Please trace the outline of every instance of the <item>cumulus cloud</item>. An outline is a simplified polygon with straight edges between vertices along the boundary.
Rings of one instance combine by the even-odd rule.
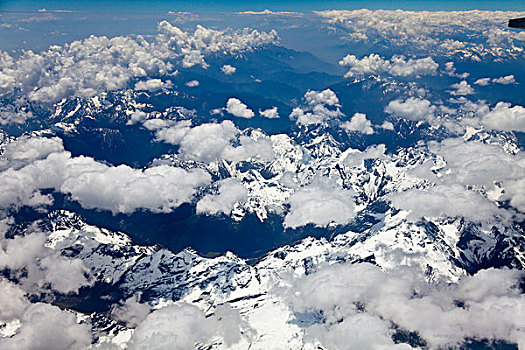
[[[221,155],[224,150],[237,135],[239,131],[231,121],[226,120],[219,124],[203,124],[195,127],[189,130],[180,142],[180,149],[179,151],[184,158],[194,160],[205,162],[211,162],[221,158]]]
[[[359,348],[366,349],[389,348],[413,349],[409,344],[395,344],[391,338],[397,328],[405,331],[416,332],[427,344],[429,348],[455,347],[463,345],[466,338],[496,340],[504,340],[522,345],[525,340],[524,321],[516,310],[525,307],[525,301],[519,289],[519,284],[524,272],[513,270],[483,270],[472,276],[465,276],[453,284],[433,284],[426,282],[422,271],[412,267],[401,267],[395,270],[384,271],[372,264],[360,263],[356,264],[338,264],[320,267],[319,271],[289,282],[287,298],[297,317],[305,313],[317,313],[322,315],[322,323],[315,323],[306,328],[305,342],[333,349]]]
[[[64,151],[61,139],[57,137],[50,138],[38,137],[32,137],[24,136],[8,143],[0,157],[0,171],[9,167],[18,169],[36,160],[45,159],[49,154]]]
[[[275,30],[268,33],[249,29],[234,31],[230,29],[222,30],[209,29],[199,25],[193,33],[185,32],[166,21],[161,21],[158,26],[158,32],[150,42],[139,36],[133,36],[108,38],[92,36],[86,39],[59,46],[52,46],[46,51],[39,53],[27,51],[14,58],[4,52],[0,53],[0,94],[12,93],[18,88],[33,101],[44,102],[55,102],[71,96],[90,97],[100,92],[125,89],[133,78],[149,77],[149,80],[138,82],[135,88],[139,90],[156,91],[168,86],[160,81],[160,77],[175,74],[177,65],[187,68],[197,65],[208,68],[205,57],[214,54],[238,55],[265,45],[277,43],[279,39]]]
[[[450,61],[452,62],[446,62],[445,65],[445,69],[444,73],[447,75],[463,79],[467,78],[470,74],[466,72],[460,74],[456,72],[456,68],[454,66],[454,62]],[[445,40],[445,45],[450,44],[460,46],[462,43],[455,41],[454,42]]]
[[[18,169],[11,167],[0,173],[0,206],[5,208],[14,205],[36,205],[49,204],[50,199],[46,196],[41,196],[39,190],[49,188],[67,194],[86,208],[93,208],[110,210],[114,213],[129,213],[140,208],[147,209],[156,212],[167,212],[185,202],[189,201],[198,187],[210,184],[211,178],[208,173],[200,169],[192,169],[188,170],[164,165],[148,168],[144,170],[134,169],[124,165],[115,167],[106,165],[87,157],[72,157],[69,152],[62,151],[48,154],[44,159],[39,159]]]
[[[242,118],[247,118],[247,119],[251,118],[255,115],[253,111],[250,109],[238,99],[236,98],[230,98],[227,102],[226,107],[226,111],[231,114],[237,117]]]
[[[309,91],[305,94],[303,99],[304,103],[301,107],[295,107],[290,115],[290,119],[296,119],[296,123],[304,125],[321,124],[333,118],[337,118],[343,115],[339,108],[339,101],[335,93],[329,89],[321,91]]]
[[[461,139],[448,139],[438,143],[429,143],[429,149],[443,158],[446,164],[439,168],[440,182],[447,184],[454,184],[458,183],[464,186],[473,186],[485,188],[492,200],[509,200],[514,207],[521,211],[525,211],[522,192],[519,188],[525,177],[525,158],[521,152],[514,155],[506,153],[501,146],[485,144],[478,142],[466,142]],[[436,180],[431,174],[430,179]]]
[[[290,206],[290,210],[284,219],[283,226],[290,228],[295,228],[309,224],[314,224],[315,226],[324,227],[332,223],[343,225],[349,223],[354,217],[356,213],[353,195],[353,191],[341,188],[328,179],[320,178],[316,178],[312,183],[297,190],[292,194],[289,200]]]
[[[143,125],[150,130],[156,130],[155,136],[157,141],[161,141],[172,144],[176,145],[180,143],[186,134],[190,131],[192,124],[190,120],[185,120],[177,122],[172,123],[161,119],[151,119],[146,121]]]
[[[374,133],[371,122],[367,119],[365,114],[359,113],[355,113],[351,120],[341,124],[341,128],[349,132],[353,131],[362,133],[368,135],[370,135]]]
[[[493,83],[505,85],[511,84],[515,84],[517,83],[515,79],[514,75],[507,75],[509,76],[505,76],[497,78],[489,79],[491,78],[481,78],[475,81],[474,84],[482,86],[486,86],[490,85],[491,81]]]
[[[143,122],[147,116],[147,115],[145,112],[138,110],[130,114],[129,115],[129,119],[126,124],[129,125],[133,125],[139,122]]]
[[[113,319],[126,323],[127,327],[133,328],[140,324],[149,314],[152,308],[147,304],[139,302],[140,294],[138,294],[127,299],[122,303],[113,307],[111,311],[111,315]]]
[[[86,278],[89,274],[89,270],[84,265],[82,261],[78,259],[70,259],[63,257],[49,255],[40,260],[40,265],[44,270],[44,274],[43,281],[48,281],[52,289],[65,294],[73,292],[77,293],[81,287],[91,285],[95,282]]]
[[[184,84],[188,87],[196,87],[200,85],[199,81],[195,80],[192,80],[187,82]]]
[[[240,31],[233,31],[229,29],[223,31],[210,29],[198,25],[193,34],[187,33],[165,21],[159,22],[159,40],[171,50],[182,56],[182,61],[183,67],[187,68],[196,65],[201,65],[204,69],[209,66],[204,60],[205,55],[220,53],[228,53],[232,55],[254,50],[258,47],[271,44],[276,44],[279,39],[277,33],[273,30],[268,33],[246,28]]]
[[[474,82],[475,85],[486,86],[490,85],[491,79],[489,78],[480,78]]]
[[[209,194],[203,197],[197,204],[196,210],[199,214],[203,213],[213,215],[220,213],[224,213],[228,216],[233,209],[235,204],[243,201],[247,198],[248,192],[242,183],[238,180],[233,178],[222,180],[218,183],[218,194]]]
[[[495,130],[508,131],[514,131],[525,132],[525,108],[518,105],[511,107],[511,103],[499,102],[493,109],[482,117],[482,124],[488,128]]]
[[[307,105],[313,107],[320,105],[337,106],[339,105],[339,101],[336,95],[331,89],[326,89],[322,91],[309,91],[304,95],[304,99]]]
[[[518,178],[523,175],[523,168],[525,160],[521,152],[516,155],[507,154],[502,147],[498,145],[492,145],[474,141],[466,142],[461,139],[446,139],[439,143],[433,142],[429,142],[429,149],[443,158],[446,164],[443,169],[443,181],[455,181],[467,185],[474,185],[488,187],[493,186],[495,182]]]
[[[81,260],[67,258],[60,255],[46,246],[47,238],[45,234],[37,231],[38,232],[29,232],[24,235],[18,235],[12,238],[0,238],[0,268],[11,270],[11,276],[18,279],[24,290],[34,292],[49,285],[54,290],[65,294],[72,293],[77,293],[81,287],[93,285],[94,281],[89,276],[89,272],[86,268]]]
[[[33,113],[29,110],[25,108],[14,108],[12,105],[0,106],[0,125],[23,124],[34,117]]]
[[[241,131],[234,126],[233,122],[226,120],[219,124],[213,123],[205,123],[191,128],[191,121],[187,120],[178,122],[152,119],[145,122],[144,125],[151,130],[155,130],[157,140],[177,145],[180,145],[179,152],[182,158],[206,163],[210,163],[221,159],[238,162],[253,159],[265,161],[271,160],[275,157],[272,144],[270,138],[261,132],[252,132],[252,136],[240,135]]]
[[[379,127],[383,129],[392,131],[394,130],[394,126],[392,122],[388,121],[384,121]]]
[[[29,302],[25,296],[25,292],[17,285],[2,278],[0,281],[0,294],[3,296],[0,299],[0,321],[6,322],[14,320],[20,318],[23,313],[25,309],[29,304]]]
[[[167,82],[167,83],[164,82],[160,79],[149,79],[144,81],[140,81],[135,84],[135,90],[142,90],[152,92],[156,92],[165,88],[169,88],[171,86],[171,82]]]
[[[36,303],[28,306],[24,311],[20,319],[21,325],[14,336],[7,338],[0,338],[0,348],[11,349],[52,349],[61,350],[76,349],[80,350],[88,348],[91,344],[91,328],[89,324],[78,324],[76,315],[68,311],[64,311],[57,307],[48,304]]]
[[[411,76],[436,75],[439,64],[437,63],[430,57],[418,59],[407,59],[403,56],[393,56],[390,61],[376,54],[373,53],[360,59],[353,55],[347,55],[338,63],[344,67],[349,67],[349,71],[345,75],[345,77],[357,77],[361,76],[386,73],[395,76]]]
[[[525,213],[525,191],[522,190],[525,188],[525,177],[520,179],[510,180],[505,182],[505,192],[501,195],[500,199],[505,200],[509,200],[510,205],[511,205],[520,211]]]
[[[386,146],[383,143],[378,145],[374,145],[369,147],[362,152],[356,149],[350,149],[346,150],[342,157],[342,164],[348,167],[360,167],[364,166],[364,161],[370,159],[384,159],[385,157]]]
[[[516,82],[514,75],[510,75],[502,77],[492,79],[492,82],[494,83],[503,84],[501,85],[515,84]]]
[[[429,100],[414,97],[410,97],[403,101],[399,99],[397,100],[391,101],[385,109],[385,112],[389,113],[401,118],[416,121],[424,120],[428,120],[435,115],[436,107],[431,104]]]
[[[274,108],[270,108],[263,111],[259,110],[259,114],[263,117],[271,119],[275,119],[280,118],[277,107],[272,107]]]
[[[374,11],[363,9],[364,10],[344,11],[336,10],[315,12],[320,16],[343,38],[355,43],[373,45],[380,43],[388,47],[390,51],[414,57],[432,52],[434,56],[441,56],[446,58],[455,57],[471,61],[481,61],[481,59],[509,59],[521,57],[524,46],[522,41],[524,36],[510,29],[502,29],[501,24],[511,18],[520,16],[519,12],[473,11],[434,11],[430,12],[420,11],[388,11],[382,10]],[[454,28],[454,36],[450,36],[450,28]]]
[[[224,65],[221,67],[221,71],[226,75],[231,75],[235,73],[236,71],[236,67],[229,65]]]
[[[222,151],[221,157],[224,159],[237,162],[255,159],[262,161],[269,161],[274,159],[275,155],[271,139],[266,135],[258,132],[258,135],[249,137],[250,136],[243,135],[239,137],[239,146],[228,146]]]
[[[462,217],[474,222],[479,222],[490,220],[495,216],[499,215],[505,217],[507,216],[505,211],[497,207],[497,205],[475,192],[467,189],[462,185],[440,185],[434,186],[428,189],[413,189],[393,194],[389,197],[393,205],[397,208],[410,211],[409,218],[413,220],[417,220],[423,217],[427,218],[444,217]]]
[[[157,131],[167,127],[176,126],[180,126],[184,125],[182,122],[186,123],[189,122],[188,126],[191,126],[191,121],[186,121],[178,122],[174,120],[168,119],[155,118],[144,120],[147,114],[141,114],[144,112],[134,112],[140,115],[139,117],[136,117],[137,120],[142,121],[142,125],[147,129],[153,131]]]
[[[141,170],[137,170],[124,165],[109,167],[90,169],[86,169],[75,176],[68,176],[60,187],[60,191],[69,194],[73,200],[77,201],[84,207],[90,209],[105,209],[115,213],[130,213],[140,208],[147,209],[153,212],[169,212],[183,203],[190,201],[197,188],[209,184],[211,180],[210,174],[201,169],[192,169],[188,170],[164,165],[157,166]]]
[[[241,332],[245,327],[239,316],[238,312],[225,305],[216,309],[214,314],[208,317],[196,306],[185,303],[179,303],[156,310],[147,316],[144,321],[137,326],[129,344],[129,349],[142,349],[146,348],[165,349],[186,349],[195,348],[197,344],[206,346],[219,337],[223,339],[226,346],[231,346],[250,333],[246,331],[241,337]]]
[[[458,96],[470,95],[475,93],[474,89],[467,83],[468,82],[464,80],[459,83],[457,83],[450,86],[454,89],[449,92],[453,95]]]

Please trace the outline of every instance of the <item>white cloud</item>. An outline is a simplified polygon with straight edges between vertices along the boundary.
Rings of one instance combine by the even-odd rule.
[[[465,79],[470,75],[468,72],[465,72],[460,74],[456,72],[456,68],[454,66],[454,62],[450,61],[445,63],[445,69],[444,73],[449,76]],[[463,43],[455,41],[449,40],[445,40],[445,43],[440,46],[451,44],[454,45],[458,48],[463,48],[461,47]]]
[[[0,249],[0,266],[4,269],[19,270],[35,262],[32,260],[44,258],[47,253],[44,245],[46,241],[46,236],[42,233],[34,233],[21,236],[23,235],[18,235],[10,239],[2,237],[2,246]]]
[[[221,71],[226,75],[231,75],[235,73],[236,71],[236,67],[229,65],[224,65],[221,67]]]
[[[477,80],[473,83],[476,85],[484,86],[488,86],[490,84],[491,80],[490,78],[481,78]]]
[[[114,213],[129,213],[140,208],[146,209],[156,212],[167,212],[185,202],[190,201],[196,189],[210,183],[211,179],[210,175],[202,169],[196,169],[186,170],[179,168],[163,165],[148,168],[144,170],[134,169],[124,165],[115,167],[106,165],[87,157],[71,157],[69,152],[60,151],[51,153],[44,159],[38,159],[18,169],[11,167],[0,173],[0,206],[5,208],[14,205],[35,205],[49,204],[50,198],[46,196],[41,196],[39,190],[50,188],[68,195],[86,208],[93,208],[110,210]],[[18,165],[20,160],[15,159],[7,159]],[[30,157],[43,157],[45,153],[38,155],[30,155]]]
[[[525,177],[523,178],[514,180],[510,180],[505,182],[505,191],[502,195],[500,199],[505,200],[509,200],[510,204],[521,212],[525,213],[525,191],[522,190],[525,188]]]
[[[512,155],[505,152],[501,146],[486,144],[478,142],[466,142],[461,139],[446,139],[439,143],[429,142],[429,149],[436,154],[442,156],[446,163],[443,173],[442,179],[448,182],[453,181],[458,182],[467,186],[470,185],[483,186],[487,188],[492,187],[495,182],[518,178],[524,176],[523,169],[525,165],[525,160],[521,152],[516,155]]]
[[[482,124],[488,128],[495,130],[506,131],[516,131],[525,132],[525,108],[518,105],[511,107],[511,103],[499,102],[493,109],[482,117]]]
[[[453,90],[449,92],[453,95],[458,96],[470,95],[475,93],[474,89],[467,83],[468,82],[464,80],[459,83],[457,83],[450,86],[455,90]]]
[[[34,117],[33,113],[25,108],[21,108],[15,109],[12,105],[0,106],[0,125],[23,124]],[[1,85],[0,88],[1,90]]]
[[[145,112],[138,110],[136,111],[135,111],[129,115],[129,119],[126,124],[129,125],[133,125],[137,123],[138,122],[143,122],[145,119],[147,115]]]
[[[390,323],[376,316],[366,313],[358,313],[347,315],[338,322],[330,322],[329,325],[315,325],[308,328],[305,337],[305,343],[322,344],[321,348],[336,349],[361,349],[365,350],[386,349],[412,349],[412,347],[402,344],[395,344],[392,338],[393,331],[390,328]]]
[[[253,111],[250,109],[238,99],[236,98],[230,98],[227,102],[226,107],[226,111],[231,114],[237,117],[243,118],[247,118],[247,119],[251,118],[255,115]]]
[[[459,184],[466,186],[482,187],[486,190],[491,200],[510,200],[511,205],[519,210],[524,211],[522,190],[519,189],[525,178],[525,158],[522,152],[512,155],[505,152],[500,146],[485,144],[478,142],[465,142],[461,139],[448,139],[438,143],[429,143],[429,150],[442,157],[446,163],[439,170],[441,182],[447,184]],[[429,179],[436,180],[434,176],[429,174]]]
[[[203,124],[193,128],[188,131],[180,142],[180,146],[179,153],[186,159],[195,160],[209,163],[217,160],[221,158],[222,153],[239,132],[239,131],[231,121],[226,120],[219,124]]]
[[[259,131],[252,132],[252,136],[240,135],[241,131],[229,120],[223,121],[221,124],[209,123],[202,124],[192,128],[191,121],[187,120],[178,122],[159,120],[148,120],[143,124],[150,129],[155,131],[157,140],[173,144],[180,145],[179,152],[182,158],[206,163],[210,163],[222,159],[236,162],[257,159],[263,161],[268,161],[275,158],[271,141],[268,136]]]
[[[263,117],[271,119],[275,119],[280,118],[277,107],[272,107],[274,108],[270,108],[263,111],[259,110],[259,114]]]
[[[223,31],[210,29],[198,25],[193,34],[187,33],[178,28],[173,26],[168,21],[163,21],[159,23],[160,41],[168,47],[183,56],[183,65],[185,68],[197,65],[207,69],[208,65],[204,60],[204,56],[219,53],[226,53],[233,54],[251,51],[260,46],[277,43],[279,39],[277,33],[273,30],[268,33],[246,28],[240,31],[233,31],[229,29]]]
[[[337,118],[343,115],[340,110],[339,100],[334,92],[328,88],[322,91],[309,91],[305,94],[303,99],[305,103],[300,107],[295,107],[290,115],[290,119],[296,119],[296,123],[304,125],[321,124],[333,118]]]
[[[49,154],[64,151],[61,139],[57,137],[50,138],[38,137],[31,137],[23,136],[6,145],[0,159],[0,171],[9,167],[17,169],[31,163],[36,160],[45,159]]]
[[[17,331],[15,335],[9,338],[0,338],[0,348],[9,349],[51,349],[62,350],[76,349],[80,350],[88,348],[91,344],[91,328],[89,324],[78,324],[76,315],[68,311],[63,311],[58,307],[47,304],[37,303],[28,306],[21,317],[21,326]]]
[[[383,129],[392,131],[394,130],[394,126],[392,122],[388,121],[384,121],[379,127]]]
[[[437,63],[430,57],[418,59],[410,59],[406,60],[404,56],[393,56],[391,60],[387,60],[376,54],[373,53],[360,59],[353,55],[347,55],[338,63],[342,66],[349,67],[349,71],[345,75],[345,77],[356,77],[368,75],[386,73],[395,76],[411,76],[436,75],[439,64]]]
[[[322,91],[309,91],[304,95],[304,99],[307,104],[312,107],[315,107],[319,105],[339,106],[339,101],[336,94],[330,89],[326,89]]]
[[[139,90],[156,91],[170,86],[160,81],[159,77],[176,74],[175,65],[182,65],[185,69],[198,64],[204,68],[208,67],[204,57],[214,54],[236,55],[244,53],[265,45],[277,43],[279,39],[275,30],[268,33],[247,29],[238,31],[209,29],[199,25],[193,33],[185,32],[166,21],[161,21],[158,26],[158,32],[151,41],[147,41],[141,36],[119,36],[112,38],[91,36],[81,41],[77,41],[61,46],[53,46],[48,50],[37,54],[29,50],[15,58],[4,52],[0,52],[0,95],[19,89],[33,101],[46,102],[55,102],[71,96],[89,97],[101,92],[126,88],[132,79],[150,77],[148,81],[139,81],[135,87]]]
[[[515,84],[517,83],[515,79],[514,75],[507,75],[509,76],[505,76],[497,78],[489,79],[491,78],[482,78],[475,81],[474,84],[482,86],[486,86],[490,85],[491,82],[494,83],[505,85],[511,84]]]
[[[25,292],[17,285],[2,278],[0,280],[0,294],[3,296],[0,299],[0,322],[3,321],[3,322],[10,321],[20,318],[23,313],[25,309],[29,304],[29,302],[25,296]]]
[[[127,327],[133,328],[140,324],[149,314],[152,308],[147,304],[139,302],[140,294],[138,294],[127,299],[120,305],[113,307],[111,311],[111,315],[113,319],[123,322],[125,322]]]
[[[362,133],[368,135],[370,135],[374,133],[371,122],[367,119],[365,114],[359,113],[355,113],[351,120],[341,124],[341,128],[347,131],[353,131]]]
[[[462,185],[437,185],[427,189],[413,189],[393,194],[389,197],[392,203],[396,208],[410,211],[409,218],[412,220],[417,220],[423,217],[431,219],[437,217],[463,217],[470,221],[479,222],[492,220],[493,217],[499,215],[506,217],[506,212],[498,208],[495,204],[474,191],[468,190]]]
[[[105,209],[115,213],[130,213],[138,209],[147,209],[153,212],[169,212],[183,203],[191,200],[197,188],[209,184],[211,180],[210,174],[201,169],[192,169],[188,170],[164,165],[157,166],[138,171],[125,165],[114,167],[109,167],[90,169],[86,169],[76,174],[70,173],[59,188],[61,192],[70,194],[71,198],[79,202],[84,208],[93,209]]]
[[[349,264],[322,265],[318,271],[300,278],[289,278],[286,296],[291,308],[298,317],[303,313],[321,314],[323,321],[306,327],[305,339],[307,343],[333,349],[345,349],[349,347],[363,349],[393,348],[412,349],[408,344],[394,344],[392,337],[396,327],[402,330],[416,332],[427,344],[429,348],[444,348],[461,346],[466,338],[497,340],[503,340],[523,346],[525,342],[524,326],[525,322],[516,311],[524,307],[525,299],[520,291],[519,282],[523,277],[523,271],[501,269],[482,270],[473,276],[465,276],[456,283],[435,284],[426,282],[424,272],[414,267],[401,266],[394,270],[384,271],[372,264],[365,263]]]
[[[200,85],[199,81],[195,80],[192,80],[187,82],[184,84],[188,87],[198,87]]]
[[[401,118],[411,120],[417,121],[422,120],[428,120],[434,116],[436,110],[435,106],[431,105],[430,101],[421,98],[411,97],[405,100],[397,100],[391,101],[385,109],[385,112],[389,113]]]
[[[336,184],[332,183],[330,179],[316,178],[312,183],[295,191],[291,196],[289,200],[290,204],[290,210],[286,216],[283,223],[285,227],[294,228],[306,225],[310,223],[320,227],[325,227],[332,223],[343,225],[349,223],[356,214],[353,196],[353,191],[341,188]]]
[[[266,9],[262,11],[248,11],[238,12],[235,14],[244,15],[296,15],[301,14],[297,12],[283,11],[273,11]]]
[[[44,276],[43,281],[46,281],[50,283],[52,289],[65,294],[73,292],[78,293],[80,287],[92,285],[95,281],[90,281],[85,277],[89,275],[89,271],[80,259],[70,259],[62,257],[52,256],[48,255],[40,261],[40,265],[44,270]]]
[[[158,131],[158,130],[172,126],[183,125],[183,124],[170,119],[164,119],[156,118],[144,120],[147,115],[147,114],[141,115],[143,114],[139,112],[140,115],[135,118],[142,121],[142,124],[146,129],[154,131]],[[183,122],[187,123],[187,120]],[[190,124],[191,126],[191,120],[190,122],[189,126]]]
[[[215,314],[208,317],[197,307],[186,303],[179,303],[156,310],[147,316],[144,321],[137,326],[129,344],[130,350],[147,348],[162,349],[187,349],[194,348],[196,343],[206,346],[218,338],[223,338],[226,347],[236,343],[241,339],[241,329],[244,325],[236,311],[226,306],[220,307],[216,310]],[[245,337],[248,332],[244,332],[243,337]]]
[[[502,28],[501,24],[513,17],[520,17],[520,12],[478,11],[474,13],[470,11],[434,11],[430,12],[420,11],[390,11],[382,10],[374,11],[363,9],[364,10],[344,11],[337,10],[315,12],[327,22],[332,30],[337,31],[339,37],[352,42],[371,46],[379,44],[386,46],[391,51],[414,57],[432,52],[433,57],[440,56],[448,59],[452,57],[472,61],[478,61],[490,59],[509,59],[522,57],[524,45],[522,41],[524,36],[508,28]],[[454,39],[450,35],[450,28],[454,28]]]
[[[492,79],[492,82],[495,83],[506,85],[511,84],[515,84],[516,82],[514,75],[510,75],[502,77]]]
[[[229,215],[236,203],[246,200],[248,192],[244,186],[238,179],[229,178],[228,179],[222,180],[218,183],[218,194],[209,194],[203,197],[197,204],[196,210],[198,214],[203,213],[213,215],[220,213],[223,213]]]
[[[173,123],[173,124],[164,120],[158,119],[156,120],[150,120],[146,121],[143,125],[150,130],[156,130],[156,140],[176,145],[180,143],[184,137],[191,129],[192,124],[190,120],[185,120]]]
[[[156,92],[165,88],[169,88],[171,86],[171,82],[167,82],[167,83],[164,82],[160,79],[149,79],[144,81],[140,81],[135,84],[135,90],[142,90],[152,92]]]
[[[89,272],[83,264],[82,260],[74,259],[70,259],[62,256],[45,246],[47,239],[45,234],[37,231],[28,233],[24,235],[18,235],[13,238],[0,238],[0,268],[10,270],[13,276],[17,276],[20,284],[27,291],[35,292],[42,288],[47,288],[47,284],[54,290],[65,294],[72,293],[77,293],[81,287],[93,285],[94,281],[89,276]]]
[[[221,157],[224,159],[236,162],[244,161],[252,159],[257,159],[261,161],[268,161],[273,160],[275,156],[272,143],[269,137],[262,134],[255,138],[243,135],[239,137],[239,146],[228,146],[222,151]]]
[[[356,149],[350,149],[346,150],[342,157],[342,164],[348,167],[360,167],[364,166],[364,160],[371,159],[384,159],[385,157],[386,146],[383,143],[378,145],[374,145],[369,147],[362,152]]]

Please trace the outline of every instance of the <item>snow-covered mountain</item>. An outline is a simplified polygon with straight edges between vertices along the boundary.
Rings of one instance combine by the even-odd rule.
[[[170,11],[152,35],[92,36],[41,51],[0,52],[0,328],[0,349],[506,349],[525,348],[525,155],[525,101],[519,88],[523,81],[523,34],[502,27],[505,18],[518,12],[327,11],[308,13],[266,11],[203,15]],[[26,13],[2,14],[0,30],[17,33],[66,16],[82,21],[80,13],[41,10],[31,19],[18,18]]]
[[[205,258],[190,248],[177,252],[158,246],[135,245],[126,234],[89,225],[77,213],[61,210],[52,211],[38,225],[46,237],[45,246],[57,255],[80,261],[84,267],[90,282],[77,296],[55,291],[47,285],[31,291],[32,299],[48,301],[80,313],[82,321],[91,323],[95,348],[110,344],[120,347],[129,347],[135,325],[116,311],[134,305],[147,305],[147,309],[159,309],[172,303],[185,303],[196,306],[210,316],[219,307],[226,304],[238,312],[249,327],[239,342],[228,346],[221,337],[209,344],[202,344],[203,348],[303,348],[307,329],[322,320],[322,316],[309,313],[297,313],[281,292],[283,281],[301,280],[326,266],[350,264],[373,264],[385,271],[396,271],[401,266],[410,266],[430,284],[456,283],[465,276],[486,268],[507,266],[520,271],[525,265],[523,229],[518,222],[487,218],[484,222],[475,222],[462,217],[427,217],[415,220],[408,217],[408,212],[391,207],[389,200],[391,194],[431,186],[430,180],[417,176],[417,171],[430,164],[437,170],[447,164],[426,147],[418,146],[386,154],[384,146],[375,146],[362,151],[345,147],[326,130],[313,129],[303,138],[281,134],[269,136],[275,157],[269,160],[220,161],[203,163],[183,159],[176,154],[155,160],[152,164],[167,164],[184,168],[200,167],[219,182],[227,178],[237,179],[247,190],[246,198],[234,204],[228,215],[236,222],[250,212],[264,222],[270,213],[282,215],[291,212],[290,197],[308,187],[322,188],[330,195],[332,182],[355,197],[355,217],[346,225],[329,224],[334,228],[332,236],[316,238],[309,237],[271,251],[255,260],[242,259],[230,252],[213,258]],[[246,130],[241,134],[255,140],[266,136],[261,130]],[[4,336],[16,331],[16,320],[3,325]],[[218,189],[213,185],[196,196],[194,202]],[[315,221],[308,225],[315,230]]]

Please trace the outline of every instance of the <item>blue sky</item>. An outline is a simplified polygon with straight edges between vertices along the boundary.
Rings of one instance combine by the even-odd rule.
[[[36,11],[42,8],[49,10],[70,10],[77,11],[141,13],[160,13],[170,11],[185,11],[202,12],[259,10],[268,9],[276,11],[281,10],[288,10],[306,12],[314,10],[337,9],[356,9],[360,8],[381,9],[430,10],[467,10],[471,9],[490,10],[525,10],[525,1],[515,0],[475,0],[461,1],[447,0],[443,1],[417,0],[392,1],[384,0],[332,0],[328,1],[316,0],[312,1],[284,0],[279,1],[273,0],[258,1],[236,0],[192,0],[187,1],[175,0],[156,0],[152,1],[136,0],[117,0],[113,1],[101,0],[77,1],[53,0],[0,0],[0,11]]]

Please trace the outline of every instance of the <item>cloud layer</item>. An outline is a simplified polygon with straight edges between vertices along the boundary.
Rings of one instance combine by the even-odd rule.
[[[124,89],[132,80],[146,78],[135,86],[137,90],[157,91],[168,85],[160,78],[175,74],[175,65],[189,68],[198,65],[204,68],[208,67],[205,57],[212,54],[238,55],[269,44],[276,44],[279,39],[275,30],[267,33],[249,29],[238,31],[209,29],[198,25],[193,33],[186,32],[166,21],[158,23],[158,32],[150,42],[141,36],[118,37],[110,38],[92,36],[86,39],[61,46],[53,46],[48,50],[38,54],[28,50],[18,57],[12,57],[6,52],[0,52],[0,94],[5,95],[19,90],[31,100],[41,102],[56,102],[71,96],[89,97],[101,92]]]
[[[345,77],[359,77],[369,75],[382,74],[386,73],[395,76],[400,76],[404,77],[411,76],[436,75],[439,64],[437,63],[430,57],[418,59],[407,59],[403,56],[393,56],[390,61],[376,54],[371,54],[360,59],[353,55],[347,55],[338,63],[344,67],[348,67],[349,71],[345,75]]]
[[[63,150],[60,142],[56,139],[49,140],[41,139],[22,139],[8,146],[6,170],[0,173],[1,184],[0,207],[23,205],[35,206],[49,204],[51,200],[49,196],[42,196],[39,191],[43,189],[50,189],[67,194],[86,208],[104,209],[117,213],[129,213],[141,208],[157,212],[167,212],[190,200],[198,187],[208,185],[211,181],[210,175],[202,169],[186,170],[165,165],[156,166],[142,170],[123,165],[117,166],[109,166],[87,157],[71,157],[70,153]],[[35,153],[27,151],[28,145],[40,144],[48,146]]]
[[[328,179],[318,178],[308,185],[295,191],[290,198],[290,211],[286,216],[283,223],[285,227],[295,228],[309,224],[313,224],[320,227],[325,227],[332,223],[343,225],[349,223],[356,213],[353,197],[354,193],[350,190],[342,189]]]
[[[525,300],[518,287],[522,271],[485,269],[474,276],[465,276],[456,284],[428,284],[417,270],[410,268],[401,268],[396,271],[383,271],[372,264],[336,265],[321,267],[318,272],[294,281],[288,295],[293,308],[298,316],[303,312],[322,314],[322,321],[307,327],[305,338],[307,342],[334,349],[356,348],[365,349],[390,348],[412,349],[408,344],[395,344],[392,338],[395,325],[402,330],[417,332],[430,348],[435,348],[460,345],[467,338],[496,340],[503,339],[523,346],[525,339],[523,319],[515,311],[524,307]]]

